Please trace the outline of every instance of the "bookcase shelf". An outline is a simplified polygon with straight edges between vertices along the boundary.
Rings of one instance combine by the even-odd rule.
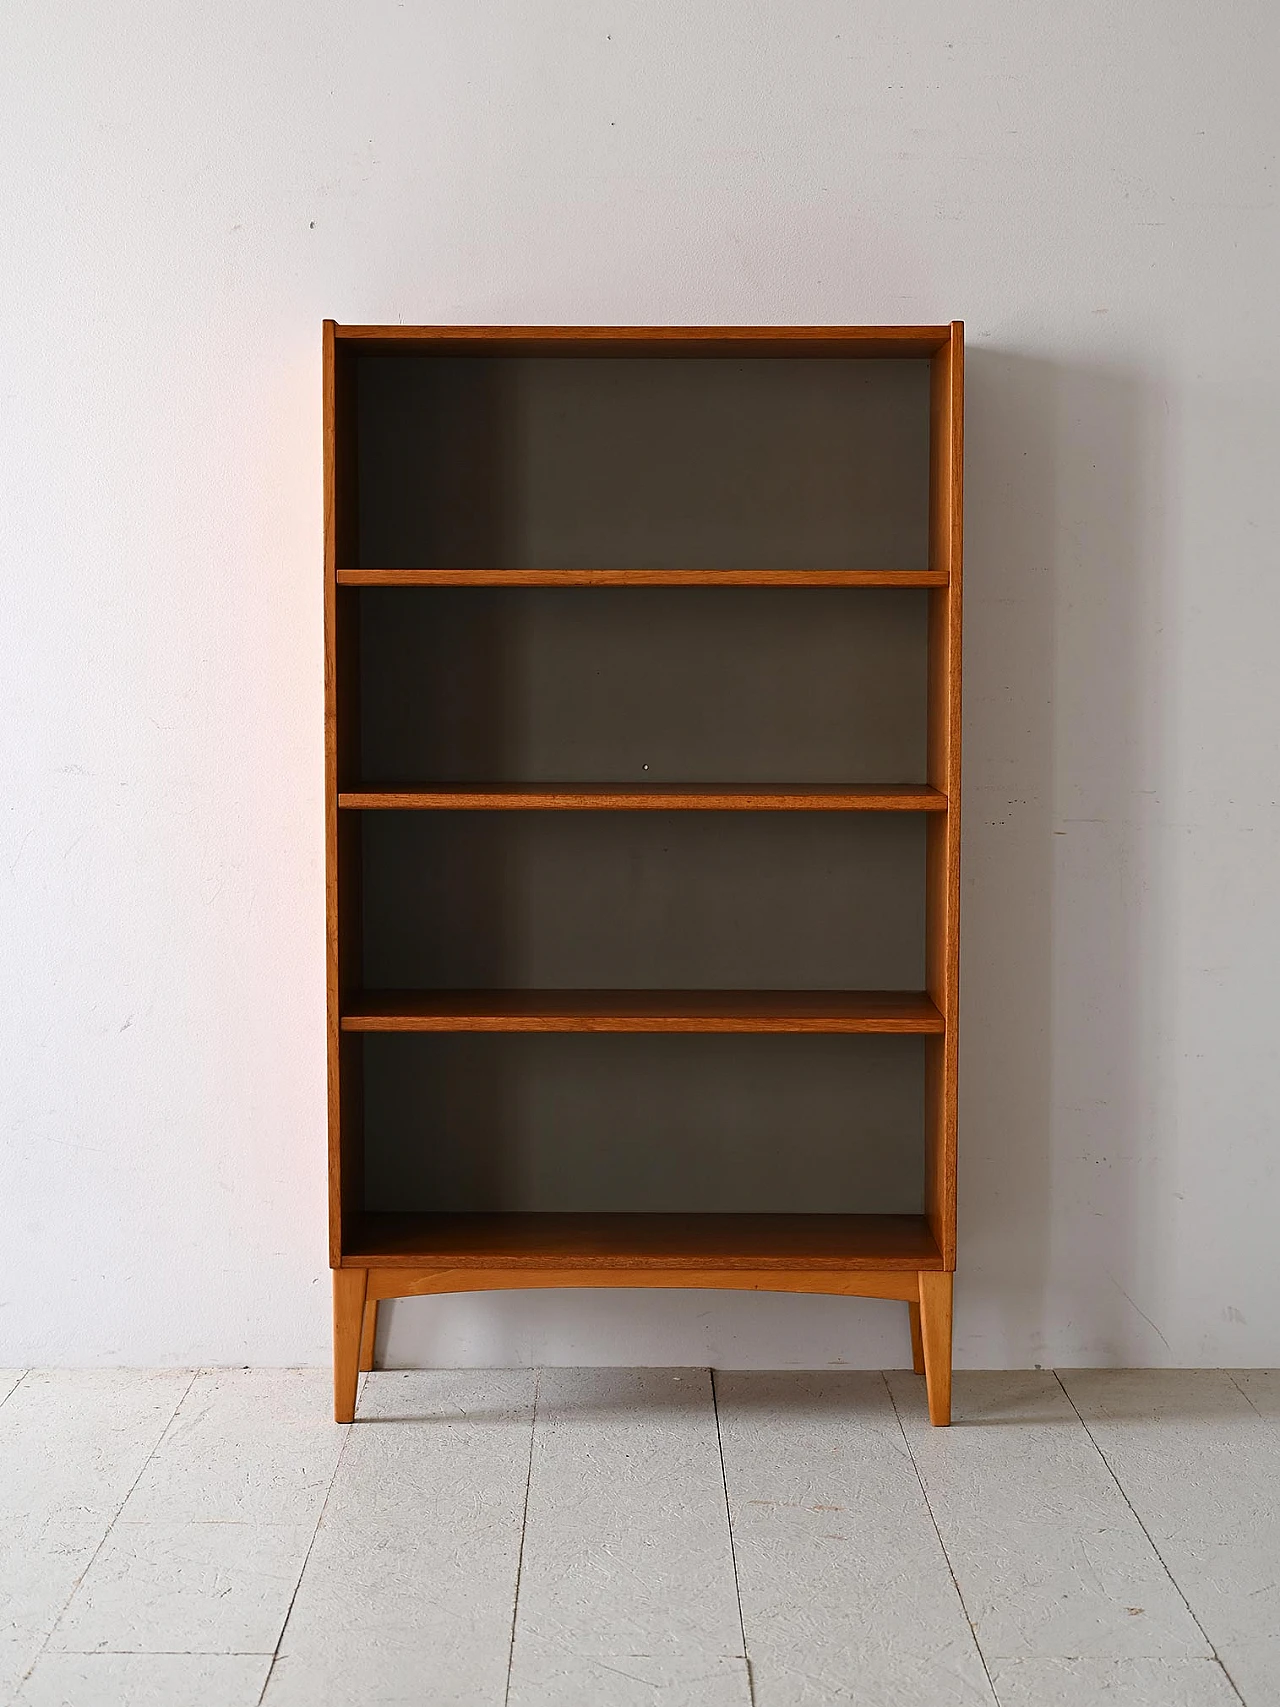
[[[936,1035],[946,1030],[943,1016],[926,994],[913,992],[697,991],[683,990],[620,990],[388,991],[355,993],[344,1004],[340,1026],[344,1031],[625,1032],[676,1033],[792,1033],[886,1035]]]
[[[642,1283],[635,1277],[668,1271],[678,1277],[669,1284],[692,1285],[691,1272],[728,1274],[741,1286],[742,1271],[820,1272],[824,1279],[873,1270],[901,1273],[941,1268],[941,1256],[923,1215],[659,1214],[422,1214],[365,1213],[353,1220],[346,1263],[386,1268],[415,1267],[495,1271],[511,1286],[513,1274],[574,1273],[578,1285],[602,1283],[593,1277],[614,1269],[624,1272],[627,1286]]]
[[[948,585],[948,572],[924,569],[788,569],[784,570],[718,569],[453,569],[449,568],[387,569],[339,569],[336,582],[343,586],[528,586],[739,586],[809,588],[836,586],[874,588],[905,587],[939,587]]]
[[[339,791],[338,803],[340,810],[554,810],[669,811],[678,810],[749,811],[785,810],[798,811],[945,812],[947,797],[939,790],[914,784],[743,787],[662,784],[642,785],[545,783],[541,784],[408,785]]]
[[[933,1423],[948,1422],[955,1231],[963,328],[555,328],[353,327],[324,323],[325,669],[330,1236],[336,1417],[353,1419],[360,1369],[372,1367],[381,1301],[511,1287],[698,1287],[865,1296],[904,1302]]]

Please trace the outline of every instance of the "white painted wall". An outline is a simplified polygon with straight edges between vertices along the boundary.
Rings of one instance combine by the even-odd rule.
[[[1148,0],[718,3],[135,3],[10,6],[0,67],[0,744],[0,1108],[3,1112],[0,1360],[152,1363],[322,1360],[328,1352],[323,1193],[319,349],[322,316],[354,321],[719,322],[966,321],[970,340],[962,1228],[957,1354],[961,1363],[1280,1363],[1280,1205],[1274,1063],[1280,935],[1276,533],[1277,9],[1266,0]],[[423,1301],[395,1309],[386,1355],[408,1361],[903,1362],[906,1312],[883,1305],[783,1298],[564,1294]]]

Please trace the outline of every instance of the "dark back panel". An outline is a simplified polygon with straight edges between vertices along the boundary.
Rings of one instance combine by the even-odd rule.
[[[923,1057],[919,1039],[872,1037],[548,1035],[366,1037],[366,1207],[377,1210],[467,1210],[919,1213],[922,1199]]]
[[[926,592],[907,590],[717,588],[559,589],[371,589],[361,592],[362,776],[351,781],[565,781],[758,783],[919,782],[925,777]]]
[[[914,814],[653,812],[378,812],[364,814],[364,983],[368,988],[921,988],[923,975],[923,823]]]
[[[359,405],[360,564],[365,567],[552,568],[926,568],[929,363],[831,358],[731,359],[360,358]]]

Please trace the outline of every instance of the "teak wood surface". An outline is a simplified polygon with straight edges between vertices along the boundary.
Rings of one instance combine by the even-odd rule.
[[[937,587],[947,585],[947,572],[933,568],[921,570],[896,569],[714,570],[680,569],[416,569],[346,568],[337,572],[337,584],[351,587],[502,586],[514,587],[563,586],[623,586],[630,587],[702,585],[776,587]]]
[[[386,355],[575,356],[695,357],[700,356],[859,356],[867,359],[893,357],[931,357],[950,346],[959,332],[959,324],[909,327],[560,327],[352,326],[326,322],[338,344],[357,353]]]
[[[913,992],[608,990],[504,990],[500,991],[369,991],[350,998],[341,1015],[343,1031],[421,1032],[797,1033],[905,1035],[941,1034],[944,1018],[927,994]]]
[[[939,1426],[950,1420],[952,1270],[955,1266],[958,971],[963,399],[963,326],[779,328],[355,327],[325,322],[323,344],[325,555],[324,599],[330,1252],[334,1272],[335,1416],[353,1420],[359,1370],[372,1366],[380,1299],[511,1286],[688,1286],[858,1295],[908,1302],[914,1366],[926,1376],[930,1419]],[[360,356],[541,356],[909,358],[931,363],[928,568],[924,569],[697,570],[367,568],[359,565],[355,396]],[[359,774],[359,587],[612,586],[920,587],[929,590],[927,785],[855,783],[803,788],[579,784],[338,786]],[[927,1052],[924,1215],[378,1215],[363,1211],[361,1032],[377,1030],[879,1031],[922,1034]],[[666,810],[921,811],[926,815],[925,992],[471,991],[365,992],[360,987],[361,813],[382,810]]]
[[[870,811],[874,812],[905,811],[946,812],[947,797],[933,787],[907,784],[805,786],[712,787],[703,784],[651,785],[541,783],[537,784],[399,785],[339,791],[339,810],[561,810]]]
[[[877,1270],[912,1272],[941,1269],[941,1257],[925,1217],[918,1215],[835,1214],[553,1213],[520,1212],[453,1214],[367,1212],[352,1218],[345,1264],[370,1268],[500,1269],[510,1274],[550,1269],[590,1275],[613,1269],[634,1277],[649,1270],[734,1272],[738,1271],[840,1273]]]
[[[948,586],[929,594],[928,668],[928,781],[949,799],[946,817],[927,820],[926,867],[926,988],[945,1019],[945,1033],[928,1046],[926,1069],[926,1152],[925,1207],[947,1269],[955,1267],[959,932],[963,398],[963,337],[958,324],[950,343],[932,359],[931,388],[929,547],[931,566],[948,571]]]

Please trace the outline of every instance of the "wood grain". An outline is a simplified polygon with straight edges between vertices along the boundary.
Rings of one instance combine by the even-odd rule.
[[[926,1209],[948,1268],[955,1267],[960,857],[961,636],[961,559],[963,435],[963,326],[957,321],[948,344],[933,357],[931,383],[930,468],[930,564],[948,572],[948,587],[930,594],[928,650],[928,781],[949,799],[947,816],[926,821],[926,988],[946,1020],[945,1035],[929,1046],[926,1058]]]
[[[360,1361],[360,1351],[367,1291],[368,1271],[362,1267],[347,1266],[333,1269],[334,1401],[335,1422],[350,1424],[354,1419]]]
[[[362,1372],[371,1371],[374,1367],[378,1319],[378,1301],[366,1294],[359,1354],[359,1367]]]
[[[336,1265],[341,1253],[341,1231],[343,1122],[341,1105],[338,850],[338,686],[336,644],[337,622],[337,532],[334,513],[337,501],[337,384],[334,322],[326,320],[323,327],[322,374],[324,545],[325,574],[323,607],[326,924],[328,1176],[330,1262]]]
[[[328,1148],[330,1262],[336,1265],[342,1249],[341,1216],[362,1201],[362,1105],[360,1044],[341,1038],[340,1017],[343,993],[354,980],[351,968],[358,966],[361,863],[358,821],[342,819],[337,802],[343,777],[356,771],[359,736],[359,603],[355,595],[337,591],[337,568],[356,556],[355,367],[350,355],[337,349],[334,322],[326,321],[323,328],[322,379],[324,531],[324,702]]]
[[[345,790],[338,795],[340,810],[692,810],[909,811],[946,812],[947,797],[934,788],[913,784],[790,786],[718,786],[706,785],[545,783],[533,784],[409,784]]]
[[[912,1367],[915,1373],[921,1375],[925,1373],[924,1356],[919,1304],[918,1300],[909,1304],[909,1327],[912,1355]]]
[[[348,1249],[343,1261],[357,1267],[432,1270],[504,1270],[521,1284],[536,1272],[676,1272],[705,1274],[744,1271],[814,1274],[883,1270],[909,1273],[941,1268],[941,1258],[925,1218],[921,1215],[516,1213],[368,1213],[354,1218],[347,1229]]]
[[[850,1296],[913,1303],[918,1299],[918,1279],[915,1271],[817,1270],[806,1267],[767,1270],[687,1269],[575,1269],[522,1271],[515,1278],[511,1269],[436,1268],[419,1270],[396,1267],[372,1267],[370,1271],[370,1294],[378,1299],[510,1289],[681,1289],[783,1292],[810,1295]]]
[[[423,1032],[797,1033],[903,1035],[940,1034],[944,1019],[928,996],[914,992],[774,991],[697,991],[683,990],[623,990],[370,991],[349,996],[340,1022],[344,1031]]]
[[[919,1275],[920,1317],[922,1347],[930,1421],[936,1427],[949,1425],[951,1419],[952,1353],[952,1316],[953,1274],[948,1271],[940,1272],[922,1271]]]
[[[845,356],[857,358],[928,357],[946,345],[953,329],[947,326],[833,327],[707,327],[415,326],[336,325],[336,339],[364,354],[443,355],[666,356]]]
[[[729,570],[667,569],[543,569],[357,568],[343,567],[335,571],[338,584],[351,587],[504,586],[508,587],[591,586],[639,587],[645,586],[884,587],[944,587],[947,583],[946,572],[933,568],[922,570],[893,569]]]

